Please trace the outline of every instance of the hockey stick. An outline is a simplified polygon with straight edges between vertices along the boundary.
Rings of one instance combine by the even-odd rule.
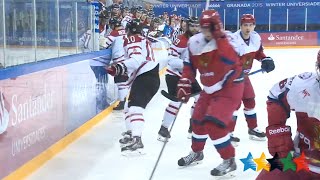
[[[168,99],[175,102],[183,102],[181,100],[165,91],[166,90],[161,90],[161,94]],[[196,93],[192,94],[189,96],[191,97],[195,96],[201,93],[199,92]]]
[[[264,72],[264,70],[262,69],[260,69],[249,73],[248,76],[253,75],[260,72]]]
[[[168,141],[168,138],[165,139],[167,140],[165,140],[161,150],[158,157],[155,165],[149,178],[149,180],[152,180],[154,174],[156,170],[160,160],[165,148]],[[178,114],[180,109],[181,109],[182,103],[180,103],[178,110],[178,111],[172,124],[169,130],[169,132],[170,134],[172,130],[176,120]]]
[[[206,0],[206,5],[205,10],[208,10],[210,5],[210,0]]]
[[[161,90],[161,94],[168,99],[175,102],[181,102],[181,100],[180,100],[176,97],[170,94],[164,90]],[[264,72],[264,71],[263,69],[259,69],[259,70],[254,71],[248,74],[248,76],[256,74],[260,72]],[[201,93],[199,92],[194,94],[191,94],[190,98],[191,97],[195,96]]]

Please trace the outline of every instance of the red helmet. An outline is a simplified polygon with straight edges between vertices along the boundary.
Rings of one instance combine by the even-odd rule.
[[[203,12],[200,18],[200,26],[203,27],[210,27],[212,22],[212,17],[216,16],[220,16],[219,15],[218,11],[217,11],[213,9],[211,10],[207,10],[203,11]]]
[[[243,14],[241,18],[241,25],[245,23],[251,23],[256,24],[256,22],[254,16],[251,14]]]

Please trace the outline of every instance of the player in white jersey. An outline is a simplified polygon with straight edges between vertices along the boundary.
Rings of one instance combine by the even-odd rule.
[[[186,58],[189,58],[189,52],[187,44],[190,37],[191,37],[195,34],[199,33],[199,22],[198,18],[194,17],[190,17],[187,23],[187,31],[183,34],[178,37],[173,43],[170,48],[170,54],[168,60],[168,64],[166,72],[166,81],[169,94],[175,97],[177,95],[176,91],[178,82],[181,77],[183,67],[183,63]],[[171,137],[170,133],[168,129],[176,118],[181,102],[177,102],[171,101],[168,105],[165,111],[161,127],[158,133],[159,134],[158,141],[165,141]],[[192,85],[192,94],[198,93],[202,90],[197,80]],[[191,115],[192,115],[194,107],[197,101],[199,95],[194,96],[195,100],[193,105],[191,108]],[[188,130],[190,139],[192,130],[191,126],[191,122]]]
[[[123,48],[124,38],[126,35],[125,29],[121,26],[121,19],[117,18],[111,18],[109,22],[110,25],[112,30],[110,34],[105,38],[106,40],[105,44],[107,48],[111,48],[112,52],[112,59],[113,63],[118,63],[124,61],[125,59],[124,55],[125,53]],[[128,89],[127,82],[128,78],[129,77],[120,75],[121,76],[116,76],[114,77],[114,81],[116,84],[118,88],[118,100],[120,101],[117,107],[114,108],[114,110],[123,110],[127,94],[128,94]]]
[[[108,73],[113,76],[124,75],[128,74],[129,78],[128,83],[131,87],[129,98],[125,112],[126,132],[123,133],[123,138],[119,140],[121,147],[121,151],[125,154],[129,153],[139,154],[143,153],[144,146],[142,142],[141,137],[144,126],[144,122],[145,120],[143,114],[146,107],[158,90],[160,85],[159,70],[159,63],[155,61],[154,54],[149,41],[141,35],[143,25],[137,20],[135,19],[128,23],[126,28],[127,36],[124,41],[125,57],[125,61],[114,64],[106,69]]]
[[[267,102],[268,120],[268,127],[266,128],[266,132],[268,140],[268,148],[271,155],[275,156],[277,154],[281,158],[287,158],[291,151],[295,151],[294,155],[298,156],[304,153],[305,157],[303,163],[308,166],[308,171],[301,170],[293,171],[262,171],[257,178],[257,180],[292,180],[299,179],[303,180],[320,179],[320,51],[318,51],[316,66],[318,72],[316,73],[307,72],[284,80],[274,85],[270,91]],[[291,135],[291,127],[285,124],[290,115],[291,111],[295,111],[297,123],[297,133],[293,141]]]

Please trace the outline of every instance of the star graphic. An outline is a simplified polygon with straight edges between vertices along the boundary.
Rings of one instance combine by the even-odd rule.
[[[293,158],[291,153],[288,153],[287,157],[285,158],[280,159],[280,160],[282,163],[284,167],[283,166],[283,170],[284,172],[290,169],[293,171],[296,171],[296,166],[294,162],[293,163]]]
[[[308,165],[306,161],[306,158],[304,152],[302,152],[300,156],[298,158],[294,158],[293,160],[296,164],[297,168],[297,172],[298,171],[302,170],[309,171],[309,169]]]
[[[253,159],[256,164],[257,164],[257,168],[256,171],[261,171],[259,170],[266,169],[264,170],[268,171],[270,170],[270,166],[268,162],[266,160],[266,156],[263,152],[260,157],[261,158],[257,158]]]
[[[276,169],[280,169],[278,170],[282,171],[282,165],[279,159],[279,156],[277,152],[274,157],[270,159],[267,159],[267,160],[270,164],[270,171],[272,171]]]
[[[239,160],[241,160],[241,161],[244,165],[244,171],[249,170],[247,169],[251,169],[255,171],[256,171],[256,165],[253,160],[253,158],[251,152],[249,152],[247,157]]]

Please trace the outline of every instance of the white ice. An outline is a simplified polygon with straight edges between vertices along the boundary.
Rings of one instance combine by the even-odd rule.
[[[40,180],[44,179],[49,180],[114,180],[148,180],[156,161],[163,143],[157,140],[157,133],[160,127],[164,111],[168,101],[158,93],[147,107],[145,114],[145,128],[142,139],[145,146],[146,155],[139,157],[129,158],[121,156],[118,140],[122,131],[124,131],[124,123],[123,116],[118,112],[114,112],[91,130],[73,143],[51,160],[27,178],[33,180]],[[208,140],[204,151],[205,158],[202,164],[195,166],[184,168],[178,168],[177,161],[180,157],[185,156],[189,153],[191,142],[187,137],[187,133],[189,118],[189,110],[192,103],[188,103],[182,107],[172,131],[172,137],[166,147],[157,169],[152,180],[198,180],[215,179],[210,174],[210,170],[217,166],[222,161],[210,140]],[[307,71],[315,72],[316,49],[268,49],[264,52],[275,60],[276,68],[272,73],[260,73],[250,77],[254,86],[256,97],[256,109],[258,117],[258,124],[260,129],[264,131],[267,124],[266,103],[266,98],[269,90],[273,84],[287,77]],[[235,133],[242,140],[236,149],[237,169],[235,179],[242,180],[247,180],[254,179],[260,173],[251,170],[243,171],[244,167],[240,159],[246,157],[250,151],[254,158],[258,158],[263,151],[270,158],[267,148],[267,142],[260,142],[249,140],[247,130],[247,125],[241,110]],[[287,122],[295,131],[296,127],[295,116],[293,113]],[[162,90],[166,88],[164,79],[162,76],[161,86]],[[253,71],[260,68],[259,63],[254,63]]]

